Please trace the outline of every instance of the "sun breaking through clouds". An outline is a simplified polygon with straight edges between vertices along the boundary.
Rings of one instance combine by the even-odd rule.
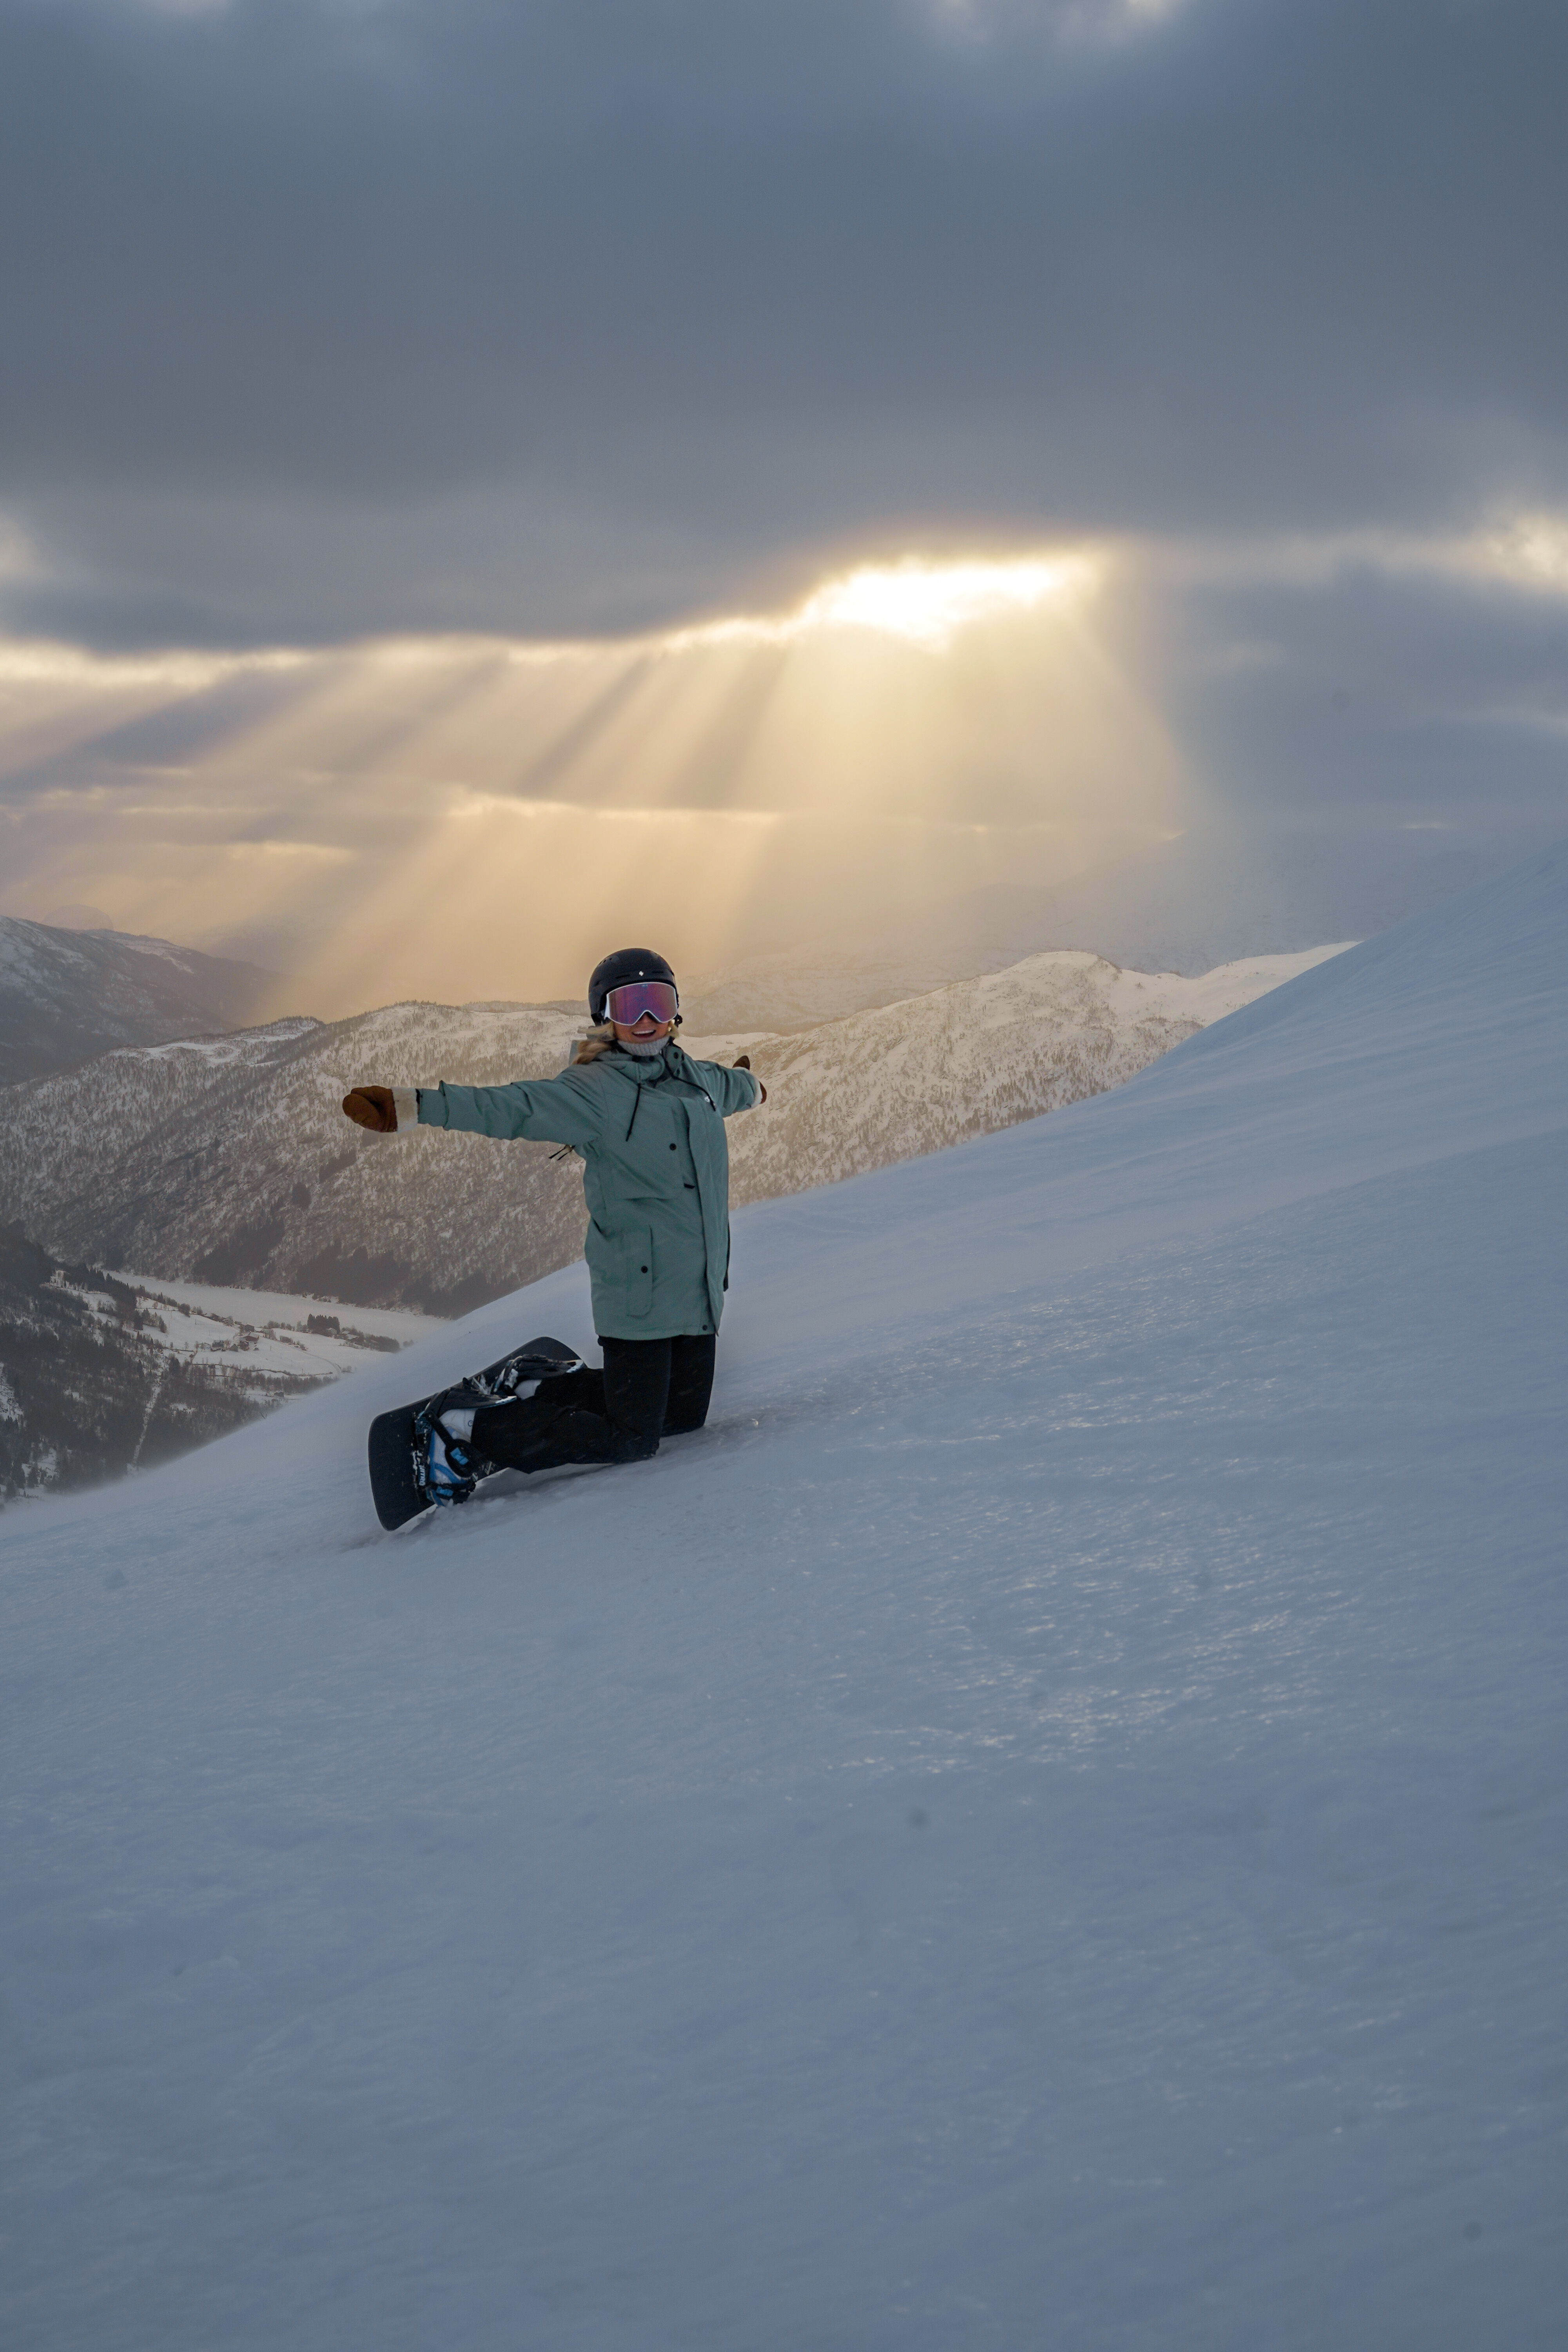
[[[1554,837],[1567,824],[1568,310],[1560,298],[1568,10],[1541,0],[800,0],[497,7],[489,0],[201,7],[0,2],[0,811],[8,910],[101,905],[122,922],[285,962],[330,1006],[393,989],[576,991],[590,946],[652,920],[688,962],[866,926],[971,892],[1047,885],[1168,836],[1277,836],[1281,873],[1333,858],[1349,873],[1430,838],[1484,866]]]
[[[956,889],[1065,877],[1112,851],[1154,841],[1178,823],[1179,761],[1116,650],[1109,557],[1075,550],[1005,559],[863,565],[826,582],[784,615],[742,615],[615,644],[407,639],[328,654],[93,661],[77,652],[12,646],[1,652],[14,865],[26,911],[79,900],[110,908],[117,925],[259,956],[297,971],[314,1009],[339,1012],[393,994],[547,996],[578,992],[583,969],[612,932],[657,933],[692,969],[834,922],[853,926]]]
[[[1092,556],[1076,553],[1063,556],[941,562],[909,557],[896,563],[863,566],[822,584],[793,613],[781,618],[739,617],[678,633],[665,642],[675,647],[731,642],[785,644],[826,629],[860,629],[905,639],[934,651],[944,649],[960,631],[981,622],[1034,611],[1045,604],[1088,597],[1096,583],[1100,569]]]

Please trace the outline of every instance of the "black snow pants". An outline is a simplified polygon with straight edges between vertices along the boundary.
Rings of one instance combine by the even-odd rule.
[[[574,1463],[621,1463],[647,1459],[656,1453],[662,1438],[700,1429],[706,1419],[714,1373],[716,1339],[710,1334],[647,1340],[603,1339],[604,1370],[581,1371],[542,1383],[532,1398],[479,1409],[475,1415],[472,1443],[477,1453],[494,1465],[530,1473]]]

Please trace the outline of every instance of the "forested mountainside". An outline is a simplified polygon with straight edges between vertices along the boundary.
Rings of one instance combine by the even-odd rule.
[[[163,1315],[124,1284],[93,1266],[59,1264],[10,1226],[0,1227],[0,1502],[27,1492],[84,1485],[133,1467],[150,1467],[250,1422],[285,1399],[320,1386],[322,1374],[302,1361],[299,1370],[259,1367],[238,1339],[223,1360],[180,1346],[178,1315]]]
[[[146,1273],[457,1314],[570,1262],[580,1252],[584,1215],[578,1162],[540,1146],[426,1132],[391,1139],[367,1136],[342,1119],[340,1097],[353,1083],[493,1082],[558,1072],[582,1024],[558,1007],[402,1004],[330,1025],[296,1020],[218,1041],[126,1050],[9,1092],[0,1145],[0,1208],[53,1252]],[[730,1124],[736,1204],[834,1181],[1011,1124],[1118,1085],[1198,1028],[1331,951],[1225,968],[1196,982],[1126,972],[1086,952],[1038,956],[1003,972],[792,1035],[689,1039],[691,1050],[731,1059],[744,1045],[771,1091],[766,1108]]]
[[[162,940],[109,931],[79,932],[12,918],[0,918],[0,1086],[72,1066],[121,1045],[142,1045],[237,1029],[261,1018],[275,1006],[284,985],[279,976],[250,965],[205,955]]]
[[[0,1209],[54,1251],[147,1273],[453,1314],[575,1255],[582,1239],[581,1188],[574,1163],[550,1164],[546,1148],[424,1134],[391,1141],[367,1136],[342,1117],[342,1094],[366,1077],[397,1085],[444,1075],[476,1084],[559,1069],[574,1030],[570,1017],[547,1009],[479,1003],[460,1008],[398,1004],[333,1025],[292,1021],[224,1040],[115,1052],[77,1071],[10,1090],[0,1134]]]

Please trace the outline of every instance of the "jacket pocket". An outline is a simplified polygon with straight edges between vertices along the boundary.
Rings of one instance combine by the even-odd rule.
[[[621,1235],[623,1286],[626,1311],[633,1318],[646,1318],[652,1308],[655,1261],[652,1227],[636,1227]]]

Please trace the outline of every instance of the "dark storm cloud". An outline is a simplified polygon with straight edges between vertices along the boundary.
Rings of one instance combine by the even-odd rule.
[[[1408,575],[1352,562],[1330,581],[1293,584],[1259,579],[1191,590],[1184,596],[1161,701],[1220,808],[1254,824],[1326,824],[1342,832],[1483,830],[1500,855],[1515,841],[1521,855],[1568,822],[1568,598],[1530,594],[1463,576]]]
[[[356,6],[257,3],[191,14],[100,5],[6,5],[0,27],[1,499],[37,552],[5,597],[12,623],[106,642],[320,637],[387,627],[616,628],[799,578],[825,547],[1061,530],[1170,534],[1447,521],[1492,499],[1561,499],[1567,466],[1568,344],[1558,247],[1568,205],[1568,12],[1552,0],[1208,0],[1167,13],[897,0],[563,0],[554,6],[432,0]]]

